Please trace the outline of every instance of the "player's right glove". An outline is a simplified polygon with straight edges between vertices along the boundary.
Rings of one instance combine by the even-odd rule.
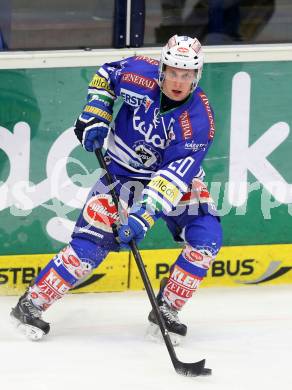
[[[157,219],[155,215],[151,215],[142,207],[134,212],[130,213],[128,217],[127,223],[121,224],[115,227],[114,232],[117,242],[123,247],[128,247],[129,242],[133,239],[138,243],[144,238],[147,232],[153,225]]]
[[[109,127],[107,124],[101,121],[95,117],[89,115],[83,112],[76,121],[74,127],[74,131],[78,139],[86,151],[93,152],[96,147],[101,148],[108,133]]]

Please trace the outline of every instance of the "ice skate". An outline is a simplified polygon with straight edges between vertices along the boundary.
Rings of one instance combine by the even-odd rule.
[[[180,344],[183,339],[186,335],[187,331],[187,327],[185,324],[181,323],[178,317],[178,311],[172,308],[163,300],[162,296],[162,292],[167,282],[167,278],[163,278],[161,282],[160,287],[160,291],[157,297],[157,302],[161,313],[163,318],[171,340],[173,345],[176,346]],[[162,335],[153,309],[149,314],[148,319],[150,323],[147,332],[147,337],[152,340],[157,341],[162,340]]]
[[[27,296],[26,292],[19,300],[16,306],[12,310],[10,314],[11,319],[17,328],[19,330],[29,339],[35,341],[39,340],[45,335],[49,333],[50,327],[49,323],[46,322],[41,319],[41,310],[37,309],[33,304]]]

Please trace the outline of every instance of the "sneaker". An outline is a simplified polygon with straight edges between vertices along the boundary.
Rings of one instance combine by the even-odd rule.
[[[30,339],[35,341],[41,339],[45,335],[49,333],[50,327],[49,323],[46,322],[41,319],[41,310],[37,309],[33,304],[27,296],[26,292],[19,300],[16,307],[12,308],[10,315],[11,318],[16,327]]]
[[[187,327],[185,324],[181,323],[178,317],[178,311],[172,308],[163,300],[162,293],[168,279],[164,278],[161,282],[160,286],[160,290],[157,297],[157,301],[158,305],[171,339],[173,345],[178,345],[181,341],[182,337],[186,336],[187,332]],[[150,326],[148,330],[148,335],[152,338],[156,339],[162,337],[161,332],[153,309],[149,314],[148,319],[150,323]]]

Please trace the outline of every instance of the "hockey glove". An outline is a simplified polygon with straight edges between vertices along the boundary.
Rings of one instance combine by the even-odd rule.
[[[93,152],[96,147],[101,148],[107,135],[109,128],[109,126],[95,117],[89,115],[83,112],[78,118],[75,123],[74,131],[78,139],[86,151]]]
[[[153,225],[157,219],[154,215],[150,215],[143,207],[138,210],[129,214],[127,224],[122,224],[116,227],[116,240],[120,243],[121,247],[128,247],[129,242],[133,239],[138,243],[144,238],[147,232]]]

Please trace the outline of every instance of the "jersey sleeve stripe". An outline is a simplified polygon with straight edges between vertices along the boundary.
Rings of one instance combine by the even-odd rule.
[[[165,198],[160,195],[160,194],[147,187],[143,190],[142,195],[146,195],[150,197],[156,201],[156,202],[162,206],[162,209],[166,211],[167,213],[171,211],[173,207],[173,204]]]
[[[96,94],[103,95],[107,97],[112,99],[113,100],[115,99],[115,95],[111,94],[105,90],[98,89],[93,87],[89,87],[91,88],[88,88],[88,93],[89,95],[93,94],[92,95]]]
[[[108,73],[104,68],[100,67],[97,72],[98,73],[103,77],[107,79],[107,80],[109,79],[109,75]]]

